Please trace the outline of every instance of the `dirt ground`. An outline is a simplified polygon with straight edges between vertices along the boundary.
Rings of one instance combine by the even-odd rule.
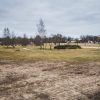
[[[100,62],[88,62],[73,64],[65,62],[55,62],[39,61],[32,63],[34,62],[16,63],[18,62],[15,63],[7,61],[0,61],[0,100],[100,100]]]

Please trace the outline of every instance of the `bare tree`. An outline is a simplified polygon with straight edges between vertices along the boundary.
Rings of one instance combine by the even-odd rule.
[[[15,32],[12,32],[11,37],[11,45],[14,49],[15,48],[16,42],[16,37],[14,33]]]
[[[7,46],[8,47],[11,43],[10,39],[11,37],[10,31],[9,28],[4,28],[4,32],[3,37],[4,37],[3,42],[3,44]]]
[[[60,34],[57,34],[52,36],[52,40],[55,45],[57,44],[60,45],[60,43],[63,43],[65,38]]]
[[[75,42],[78,46],[79,41],[78,37],[77,39],[76,37]]]
[[[53,41],[52,37],[49,37],[48,41],[49,43],[50,50],[52,50],[52,39]]]
[[[24,34],[21,42],[22,46],[27,46],[29,44],[29,40],[26,34]]]
[[[35,39],[34,37],[34,43],[36,46],[40,46],[41,44],[41,37],[39,35],[36,35]]]
[[[42,19],[40,19],[39,24],[37,26],[39,35],[41,38],[40,42],[41,42],[40,48],[42,49],[42,45],[44,48],[44,40],[46,36],[46,32],[44,23]]]

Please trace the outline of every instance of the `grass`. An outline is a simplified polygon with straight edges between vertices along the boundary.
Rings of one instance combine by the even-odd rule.
[[[3,60],[7,60],[22,61],[30,61],[43,60],[52,61],[50,60],[57,61],[64,61],[73,62],[88,61],[100,61],[100,49],[77,49],[73,50],[75,49],[67,50],[41,50],[33,46],[29,46],[25,47],[29,49],[26,50],[22,48],[25,48],[20,46],[15,48],[16,49],[11,48],[7,48],[0,46],[0,59]]]

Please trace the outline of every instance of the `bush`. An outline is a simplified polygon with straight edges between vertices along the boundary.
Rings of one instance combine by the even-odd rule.
[[[58,45],[53,48],[55,49],[81,49],[81,46],[77,45]]]

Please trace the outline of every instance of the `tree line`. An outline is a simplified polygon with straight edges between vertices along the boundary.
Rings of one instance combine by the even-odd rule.
[[[10,46],[15,47],[17,45],[25,46],[34,44],[34,45],[38,46],[42,46],[40,47],[41,49],[44,48],[44,44],[48,43],[50,46],[52,42],[53,44],[57,45],[61,45],[59,44],[64,43],[70,44],[73,40],[75,43],[95,43],[93,44],[98,43],[100,43],[100,37],[98,36],[86,35],[88,36],[82,36],[78,39],[79,38],[75,39],[71,37],[68,37],[64,36],[61,34],[56,34],[49,37],[43,36],[45,37],[40,38],[42,37],[40,35],[36,35],[34,38],[30,37],[30,38],[25,34],[23,34],[23,37],[18,36],[18,37],[14,35],[14,33],[11,34],[9,28],[4,28],[4,33],[2,38],[0,38],[0,44],[6,46]]]
[[[46,48],[46,45],[49,44],[51,50],[52,46],[52,44],[59,45],[62,43],[65,43],[70,44],[72,42],[77,43],[78,46],[78,43],[95,43],[93,44],[98,43],[100,43],[100,36],[96,36],[88,35],[84,36],[86,35],[80,36],[80,38],[75,38],[63,36],[62,34],[55,34],[51,36],[47,37],[46,34],[47,34],[46,31],[44,23],[42,19],[40,19],[39,24],[37,26],[38,33],[34,38],[32,37],[29,38],[26,34],[23,34],[23,37],[18,36],[14,36],[16,35],[12,32],[11,32],[9,28],[4,28],[3,35],[2,39],[1,37],[0,40],[0,45],[3,45],[9,47],[7,46],[12,46],[14,49],[16,45],[20,45],[25,46],[35,44],[33,45],[40,46],[40,49],[42,49]]]
[[[43,47],[45,43],[46,45],[48,43],[50,46],[52,42],[53,43],[56,45],[60,45],[60,43],[66,43],[67,41],[71,41],[72,38],[70,37],[66,38],[68,37],[63,36],[60,34],[52,35],[51,37],[47,37],[45,36],[41,37],[40,35],[36,35],[34,38],[32,37],[29,38],[26,34],[23,34],[23,37],[17,36],[15,36],[15,34],[10,32],[10,29],[8,28],[4,28],[4,31],[3,36],[4,37],[0,38],[0,45],[3,45],[8,47],[9,46],[15,47],[17,45],[25,46],[34,44],[34,45],[42,47],[41,48],[41,49],[45,47]]]

